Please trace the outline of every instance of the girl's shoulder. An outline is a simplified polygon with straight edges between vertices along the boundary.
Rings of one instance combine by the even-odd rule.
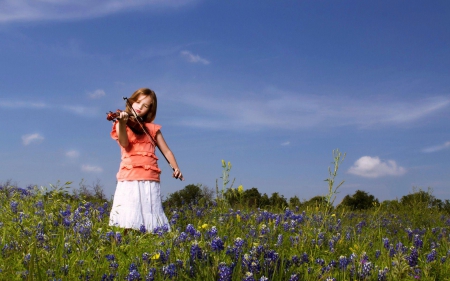
[[[162,126],[158,124],[152,123],[145,123],[145,125],[148,130],[153,138],[155,137],[158,131],[160,131],[160,130]]]

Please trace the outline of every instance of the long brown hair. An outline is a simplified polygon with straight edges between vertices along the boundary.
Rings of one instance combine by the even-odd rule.
[[[147,122],[153,122],[156,116],[157,108],[157,99],[156,95],[154,91],[148,88],[143,88],[136,90],[128,99],[129,103],[126,103],[126,107],[125,111],[129,114],[133,116],[134,115],[131,108],[131,105],[139,99],[140,95],[150,96],[150,97],[152,101],[150,105],[148,113],[144,116],[143,117],[144,121]]]

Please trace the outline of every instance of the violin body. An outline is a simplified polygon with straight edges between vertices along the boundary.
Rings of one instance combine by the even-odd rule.
[[[140,135],[145,133],[144,129],[145,127],[140,124],[144,123],[144,119],[143,121],[142,118],[138,116],[140,120],[136,120],[136,116],[130,115],[127,121],[126,125],[135,133]],[[108,111],[106,119],[109,121],[114,121],[118,119],[122,110],[118,109],[117,108],[116,112]]]

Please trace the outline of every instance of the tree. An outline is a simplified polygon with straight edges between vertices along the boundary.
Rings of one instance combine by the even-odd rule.
[[[288,205],[287,202],[286,198],[282,195],[281,196],[277,193],[279,192],[276,192],[272,194],[269,200],[270,204],[273,208],[278,208],[282,209]]]
[[[289,204],[290,208],[294,208],[298,206],[298,207],[302,205],[301,204],[300,199],[296,196],[292,197],[289,200]]]
[[[182,189],[169,195],[167,199],[163,202],[164,207],[169,206],[175,206],[180,207],[184,204],[194,204],[198,203],[198,201],[204,197],[204,196],[200,187],[202,185],[199,185],[189,184]]]
[[[440,209],[443,207],[443,203],[440,199],[436,199],[432,194],[431,190],[430,188],[427,192],[423,190],[419,189],[419,191],[404,196],[400,199],[400,203],[405,206],[412,207],[416,207],[420,206],[422,207],[429,208],[436,207]]]
[[[248,207],[256,207],[260,205],[261,199],[261,195],[258,190],[257,188],[253,187],[250,189],[248,189],[243,192],[243,200]]]
[[[340,205],[349,207],[353,210],[365,210],[370,208],[374,206],[374,204],[379,204],[379,201],[373,196],[364,191],[358,190],[352,196],[348,195],[346,195],[340,204]]]

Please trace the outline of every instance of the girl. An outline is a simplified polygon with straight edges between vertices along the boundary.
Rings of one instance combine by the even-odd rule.
[[[167,159],[170,165],[174,168],[173,177],[184,180],[174,156],[164,139],[160,130],[161,126],[153,123],[157,109],[157,100],[155,92],[146,88],[142,88],[133,93],[129,99],[125,111],[121,112],[112,128],[111,137],[117,141],[121,149],[121,161],[119,171],[117,175],[117,185],[110,217],[110,225],[130,229],[142,230],[142,225],[147,230],[152,231],[155,227],[169,226],[168,220],[163,211],[160,192],[160,175],[161,171],[158,167],[155,152],[155,144]],[[142,124],[148,133],[142,134],[137,134],[126,125],[130,116],[134,116],[133,108],[137,115],[143,118]]]

